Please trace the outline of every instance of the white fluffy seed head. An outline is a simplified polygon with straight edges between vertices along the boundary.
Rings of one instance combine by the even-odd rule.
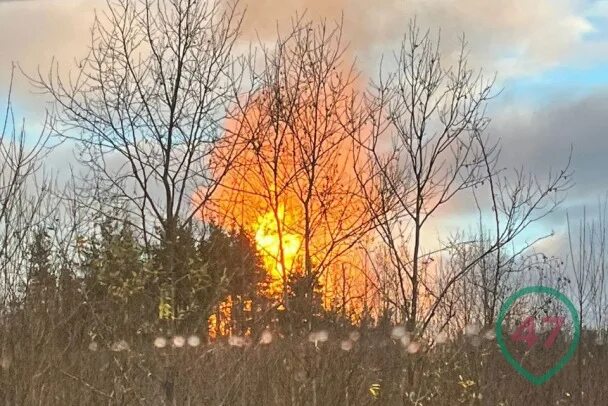
[[[158,337],[154,340],[153,345],[157,348],[162,348],[166,347],[167,343],[167,340],[163,337]]]
[[[113,343],[110,348],[111,351],[116,352],[128,351],[129,349],[129,347],[128,343],[124,340],[120,340],[118,341]]]
[[[191,347],[195,347],[199,346],[201,341],[199,337],[195,335],[190,335],[187,340],[187,344]]]
[[[406,349],[408,353],[413,354],[417,353],[420,349],[420,344],[416,342],[411,342],[407,347],[407,349]]]
[[[260,344],[265,345],[267,345],[271,343],[273,339],[273,336],[270,330],[264,330],[261,335],[260,338]]]
[[[322,330],[315,332],[311,332],[308,337],[309,342],[315,343],[315,344],[319,342],[325,342],[328,340],[329,334],[326,330]]]
[[[172,342],[173,346],[177,348],[181,348],[184,347],[186,341],[184,337],[179,335],[173,337]]]
[[[353,342],[350,340],[342,340],[340,346],[343,351],[350,351],[353,347]]]
[[[327,341],[329,337],[329,333],[325,330],[322,330],[317,333],[317,338],[319,342],[325,342]]]
[[[7,370],[11,365],[12,364],[12,360],[9,356],[5,355],[2,355],[1,359],[0,357],[0,365],[3,370]]]
[[[407,332],[404,326],[394,326],[391,332],[391,338],[395,340],[398,340],[405,336]]]
[[[407,348],[409,345],[411,341],[411,339],[409,333],[406,334],[400,338],[400,344],[405,348]]]

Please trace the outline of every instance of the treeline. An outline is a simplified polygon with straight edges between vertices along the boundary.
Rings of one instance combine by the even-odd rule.
[[[204,235],[196,236],[190,228],[181,228],[173,258],[176,284],[168,284],[164,271],[167,259],[167,249],[163,242],[151,245],[149,252],[136,238],[128,222],[104,218],[100,223],[92,225],[92,234],[78,236],[74,247],[77,264],[62,262],[55,252],[48,229],[42,227],[33,233],[31,244],[27,248],[26,274],[15,301],[6,303],[10,315],[30,325],[42,324],[50,314],[67,322],[77,342],[102,340],[107,344],[125,337],[142,337],[147,344],[159,335],[196,335],[204,341],[229,335],[257,335],[270,325],[292,332],[307,331],[308,325],[301,320],[310,313],[317,320],[316,327],[322,319],[338,321],[340,315],[331,316],[322,309],[319,295],[317,290],[313,313],[308,312],[309,301],[304,299],[301,285],[306,283],[301,275],[290,276],[286,298],[289,312],[277,305],[276,297],[268,290],[269,276],[251,238],[242,232],[228,232],[212,225]],[[350,318],[341,320],[341,326],[349,326]],[[165,291],[165,286],[171,286],[172,291]]]

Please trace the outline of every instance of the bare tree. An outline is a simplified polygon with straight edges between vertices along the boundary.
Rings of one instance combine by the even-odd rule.
[[[592,315],[594,326],[599,332],[598,343],[604,343],[606,331],[606,313],[608,310],[608,296],[606,260],[608,245],[608,222],[608,200],[605,195],[602,200],[598,203],[598,214],[594,226],[595,232],[594,241],[596,242],[594,266],[595,268],[591,301],[593,310]]]
[[[606,202],[598,204],[598,213],[596,218],[589,220],[585,207],[576,231],[572,227],[569,213],[566,217],[568,236],[570,264],[573,280],[572,286],[576,304],[580,315],[580,329],[586,323],[596,328],[601,328],[606,307],[605,285],[606,224]]]
[[[373,128],[371,134],[359,140],[371,157],[370,177],[360,177],[360,183],[367,196],[369,210],[374,214],[379,237],[388,251],[392,270],[398,278],[401,319],[406,321],[410,329],[424,332],[455,283],[489,254],[498,252],[532,223],[547,215],[559,201],[555,196],[567,186],[568,173],[564,170],[542,182],[520,170],[513,179],[495,169],[499,154],[498,144],[490,141],[485,133],[489,120],[485,114],[486,105],[492,95],[493,80],[488,80],[468,67],[466,42],[462,39],[462,46],[454,64],[445,66],[438,43],[412,23],[395,60],[396,71],[385,79],[381,77],[370,96],[368,104]],[[423,246],[430,219],[444,206],[458,195],[484,187],[488,188],[496,229],[487,247],[460,258],[468,258],[446,276],[441,284],[433,283],[438,279],[435,258],[452,250],[466,250],[471,241],[452,237],[431,251]],[[502,269],[503,258],[495,259],[495,269]]]
[[[66,81],[55,64],[47,76],[40,74],[33,82],[55,100],[57,118],[53,122],[54,135],[78,141],[80,148],[78,158],[89,168],[97,189],[108,193],[107,205],[120,205],[126,200],[148,242],[150,224],[160,225],[170,234],[181,216],[187,223],[201,210],[236,154],[238,146],[222,159],[211,159],[222,132],[221,125],[225,108],[234,95],[239,77],[235,69],[233,50],[241,20],[236,3],[222,12],[215,3],[184,0],[132,1],[110,2],[102,17],[97,17],[93,26],[90,52],[79,64],[78,70]],[[199,192],[194,203],[191,198],[195,191]]]
[[[46,226],[45,222],[50,212],[46,206],[49,189],[49,178],[41,170],[44,160],[53,147],[44,122],[42,131],[37,137],[27,133],[24,120],[20,125],[15,116],[11,99],[14,73],[14,67],[11,72],[11,79],[8,96],[0,133],[0,269],[2,273],[2,299],[4,307],[18,299],[20,291],[28,276],[23,272],[28,258],[27,247],[31,240],[33,230]]]
[[[587,327],[591,330],[596,330],[598,335],[596,339],[599,343],[603,342],[603,331],[605,320],[605,313],[607,309],[606,285],[606,240],[607,234],[606,213],[606,200],[599,202],[597,217],[592,220],[588,220],[586,207],[584,209],[576,231],[572,227],[569,214],[566,214],[569,250],[569,266],[573,282],[570,286],[573,291],[574,302],[579,314],[579,324],[578,329],[584,334],[583,327]],[[580,350],[577,357],[578,386],[582,388],[582,356]],[[583,391],[577,394],[583,402]]]
[[[84,175],[80,199],[88,202],[93,195],[96,204],[90,208],[111,216],[115,209],[128,210],[130,220],[149,249],[151,241],[162,242],[166,248],[164,266],[170,286],[175,285],[175,248],[181,230],[203,211],[209,198],[244,146],[236,143],[220,154],[214,153],[223,134],[222,124],[229,104],[238,95],[241,77],[235,61],[234,50],[242,17],[236,3],[221,7],[217,3],[188,0],[148,0],[134,1],[108,1],[106,10],[96,18],[92,29],[90,52],[79,62],[78,69],[65,80],[55,63],[47,76],[40,73],[32,79],[37,86],[53,98],[56,116],[52,123],[53,135],[79,143],[78,159],[89,170]]]
[[[47,156],[55,145],[51,140],[44,121],[40,134],[33,134],[27,131],[25,120],[21,121],[16,118],[12,98],[14,70],[14,65],[11,69],[11,79],[5,108],[0,120],[0,301],[2,308],[0,312],[0,323],[3,333],[0,337],[0,350],[3,360],[12,359],[19,344],[18,333],[13,336],[6,332],[13,331],[26,332],[23,336],[30,338],[23,346],[38,345],[44,340],[47,333],[48,320],[29,313],[16,314],[28,305],[45,310],[48,303],[28,303],[28,294],[34,290],[45,291],[39,298],[52,299],[54,291],[54,277],[51,267],[41,263],[36,264],[35,251],[33,247],[52,232],[54,208],[50,204],[49,196],[51,183],[49,174],[44,172],[42,168]],[[31,385],[32,381],[29,377],[21,377],[5,367],[2,375],[4,382],[12,382],[14,388]],[[4,403],[20,403],[17,389],[3,390],[1,396]],[[42,357],[36,361],[36,366],[44,364]],[[23,364],[31,365],[31,359],[26,359]]]
[[[333,266],[340,262],[337,272],[346,273],[345,253],[351,251],[371,227],[371,222],[360,194],[353,167],[358,165],[361,147],[353,143],[354,135],[364,130],[365,123],[360,96],[356,90],[357,72],[345,62],[346,48],[342,42],[342,22],[332,25],[325,22],[318,24],[297,18],[287,35],[279,38],[273,48],[263,48],[263,61],[256,92],[246,103],[241,104],[241,110],[233,125],[242,139],[233,143],[250,143],[251,147],[240,159],[241,164],[233,166],[231,175],[226,178],[224,193],[218,193],[219,212],[246,228],[261,227],[257,219],[271,213],[270,230],[277,238],[277,251],[265,253],[275,257],[285,293],[289,275],[298,265],[311,285],[323,277],[326,285],[336,284],[329,275]],[[285,250],[290,250],[289,260]]]
[[[442,67],[438,42],[434,44],[428,33],[424,34],[413,23],[396,58],[397,70],[386,81],[380,80],[371,96],[370,107],[374,129],[370,137],[363,140],[374,160],[373,170],[378,179],[376,186],[380,200],[370,199],[370,208],[376,215],[379,235],[390,251],[392,264],[398,277],[403,317],[413,330],[419,320],[420,300],[424,293],[424,279],[428,263],[421,246],[424,226],[433,213],[459,192],[481,183],[483,179],[483,157],[479,147],[479,135],[485,128],[488,121],[483,113],[485,104],[490,96],[491,83],[474,74],[466,65],[466,55],[464,46],[454,69]],[[381,148],[390,142],[392,147],[384,152]],[[375,190],[367,184],[366,191]]]

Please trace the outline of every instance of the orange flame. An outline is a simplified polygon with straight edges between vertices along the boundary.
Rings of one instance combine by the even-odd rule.
[[[277,216],[271,211],[259,217],[253,228],[256,230],[255,235],[255,240],[257,248],[262,255],[266,268],[270,274],[271,278],[270,293],[280,293],[283,286],[283,282],[293,267],[301,247],[302,240],[301,236],[287,232],[283,232],[281,238],[278,233],[279,223],[285,229],[285,225],[294,222],[292,216],[286,215],[284,205],[280,204],[277,212]],[[280,259],[282,253],[284,260]]]
[[[359,308],[367,293],[367,276],[363,274],[364,264],[363,256],[354,249],[369,217],[355,172],[357,160],[361,153],[348,128],[356,118],[351,116],[354,100],[350,88],[352,82],[346,81],[337,73],[333,73],[329,83],[320,86],[325,90],[311,89],[306,80],[291,89],[285,85],[261,90],[226,122],[226,132],[218,149],[218,159],[222,159],[236,145],[248,145],[232,164],[221,185],[214,193],[211,204],[215,222],[222,226],[242,228],[254,238],[272,282],[268,293],[275,298],[285,292],[289,276],[295,273],[305,273],[312,268],[323,286],[323,303],[327,309],[340,303],[350,309]],[[278,114],[290,115],[284,111],[283,98],[295,105],[297,118],[277,119]],[[277,92],[287,92],[277,98]],[[342,87],[338,94],[331,93]]]

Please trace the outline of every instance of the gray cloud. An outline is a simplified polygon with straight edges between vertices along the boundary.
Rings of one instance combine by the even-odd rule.
[[[608,121],[605,116],[608,111],[608,89],[603,89],[580,99],[568,100],[568,94],[563,94],[562,101],[543,108],[517,112],[513,111],[496,117],[491,127],[491,132],[503,139],[503,162],[512,165],[522,165],[528,168],[534,173],[542,173],[552,168],[556,169],[566,160],[573,146],[572,167],[575,171],[574,178],[575,185],[570,194],[573,206],[594,199],[608,190],[608,183],[605,178],[608,171]]]
[[[593,219],[597,212],[599,200],[608,193],[608,121],[606,117],[608,110],[608,88],[598,90],[586,96],[573,99],[564,91],[555,93],[556,101],[536,108],[529,106],[523,108],[500,99],[495,102],[493,120],[488,130],[492,138],[501,140],[502,150],[499,167],[514,169],[523,168],[527,172],[534,174],[542,181],[550,171],[560,170],[566,164],[572,148],[573,187],[566,193],[564,202],[558,209],[537,223],[525,233],[524,239],[530,241],[554,231],[555,236],[541,242],[536,248],[549,255],[565,255],[567,246],[566,212],[576,224],[586,209],[588,219]],[[446,235],[446,230],[469,229],[473,230],[477,227],[478,213],[474,201],[469,193],[460,193],[438,212],[433,225],[440,235]],[[484,211],[490,206],[484,205]]]
[[[501,137],[502,144],[501,166],[509,168],[522,167],[541,178],[551,170],[557,171],[565,165],[572,148],[573,187],[567,192],[565,200],[560,208],[542,220],[531,230],[530,239],[555,231],[555,236],[544,241],[535,248],[549,255],[566,256],[567,241],[566,212],[570,215],[575,224],[579,221],[585,208],[589,220],[596,216],[599,201],[608,191],[608,121],[606,117],[608,110],[608,89],[600,89],[594,93],[578,99],[570,100],[565,92],[561,94],[560,102],[548,104],[541,108],[521,110],[515,109],[507,109],[495,115],[489,130],[493,137]],[[467,198],[459,198],[450,204],[450,214],[466,218],[474,213],[475,209]]]
[[[93,21],[95,8],[104,7],[105,0],[65,0],[57,1],[39,0],[37,1],[5,1],[0,4],[0,25],[1,29],[0,44],[0,98],[5,96],[12,62],[19,63],[27,73],[34,73],[39,66],[43,73],[48,69],[54,57],[67,70],[73,65],[75,58],[84,55],[90,38],[89,27]],[[25,78],[16,78],[14,96],[13,100],[19,109],[18,113],[23,113],[31,119],[40,119],[41,99],[34,96]]]
[[[372,4],[366,0],[247,0],[243,0],[248,7],[244,30],[246,40],[258,34],[264,39],[271,39],[277,23],[284,28],[296,11],[308,10],[310,17],[339,18],[343,11],[345,22],[345,38],[368,71],[380,53],[392,48],[405,30],[409,19],[416,16],[421,26],[442,30],[443,47],[448,56],[455,49],[458,35],[464,31],[470,44],[472,62],[491,71],[496,70],[502,78],[536,74],[560,64],[565,66],[595,62],[608,55],[606,42],[588,42],[585,37],[595,29],[589,17],[606,18],[608,7],[590,7],[585,0],[514,0],[510,1],[454,0],[378,0]],[[608,159],[603,155],[608,149],[607,125],[604,117],[608,107],[608,90],[577,100],[569,100],[565,93],[562,102],[546,105],[535,110],[520,109],[521,99],[499,100],[491,131],[503,139],[503,160],[509,167],[522,165],[539,174],[562,163],[569,153],[570,144],[574,144],[575,188],[570,192],[569,206],[573,209],[587,203],[593,204],[597,196],[608,189],[604,176],[608,169]],[[18,61],[26,71],[33,72],[39,65],[44,72],[54,56],[67,71],[76,58],[86,53],[94,10],[105,9],[105,0],[15,1],[0,0],[0,62],[0,98],[5,94],[11,62]],[[43,105],[40,98],[34,96],[22,78],[18,83],[14,100],[20,110],[35,122],[33,115]],[[455,211],[466,212],[471,206],[471,201],[454,201]],[[557,223],[561,221],[557,216],[550,221]]]
[[[306,12],[312,17],[340,18],[343,12],[346,27],[345,38],[366,65],[368,60],[393,47],[403,33],[410,18],[416,16],[422,27],[441,29],[446,54],[456,49],[458,34],[466,33],[471,46],[471,56],[477,64],[499,71],[503,77],[538,72],[564,62],[578,62],[598,57],[602,53],[590,52],[589,47],[605,47],[606,43],[587,44],[585,35],[595,30],[589,17],[604,18],[604,14],[584,0],[515,0],[507,1],[467,0],[450,1],[446,0],[378,0],[372,4],[365,0],[242,0],[247,9],[244,32],[249,39],[258,34],[267,39],[274,35],[276,26],[285,27],[296,12]],[[0,60],[8,65],[12,61],[17,61],[32,69],[49,61],[54,55],[66,65],[85,52],[89,38],[89,29],[95,9],[104,10],[106,6],[105,0],[34,0],[30,1],[3,1],[0,16],[2,31],[0,38]]]
[[[330,2],[323,0],[250,0],[244,32],[252,36],[256,33],[264,37],[272,36],[278,23],[279,27],[285,27],[295,12],[306,10],[311,17],[339,18],[343,11],[346,24],[346,37],[364,61],[371,56],[377,56],[380,52],[392,47],[405,31],[408,21],[415,16],[422,27],[441,29],[444,51],[449,54],[458,48],[458,35],[465,32],[471,48],[471,57],[475,64],[499,71],[502,77],[537,73],[563,62],[582,63],[600,57],[601,53],[589,52],[589,47],[605,47],[603,43],[595,42],[590,46],[584,38],[595,29],[589,17],[603,18],[591,4],[582,0],[522,0],[500,1],[474,0],[414,0],[405,2],[401,0],[377,0],[372,4],[366,0],[339,0]]]

